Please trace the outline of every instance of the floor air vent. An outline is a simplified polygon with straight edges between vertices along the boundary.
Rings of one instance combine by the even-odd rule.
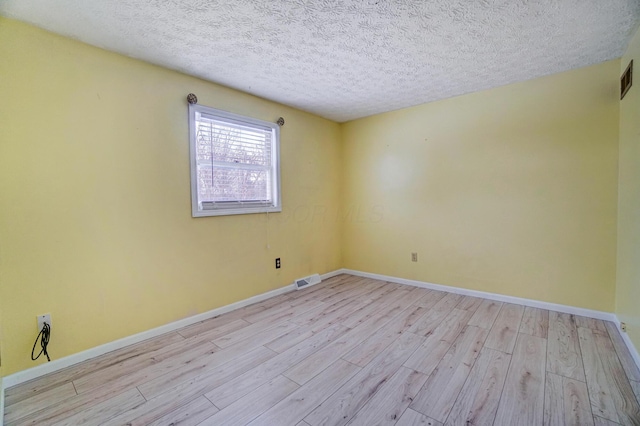
[[[302,289],[321,282],[321,279],[318,273],[310,276],[298,279],[297,279],[293,282],[297,290]]]

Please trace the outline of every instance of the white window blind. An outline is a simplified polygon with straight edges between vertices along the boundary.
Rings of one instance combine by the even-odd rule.
[[[194,198],[193,215],[200,216],[280,211],[278,162],[279,128],[274,124],[232,114],[192,104],[189,109],[192,116],[190,121],[192,145],[192,198]]]

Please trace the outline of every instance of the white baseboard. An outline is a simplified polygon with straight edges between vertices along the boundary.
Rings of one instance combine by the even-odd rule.
[[[4,391],[8,388],[79,363],[107,353],[181,328],[267,299],[291,291],[295,290],[294,283],[286,286],[218,308],[187,318],[180,320],[146,331],[111,342],[44,364],[4,377],[0,377],[0,426],[3,426],[4,412]],[[321,279],[325,280],[344,273],[340,270],[335,270],[321,275]]]
[[[4,378],[0,377],[0,426],[4,425],[3,424],[4,414],[4,394],[3,379]]]
[[[344,270],[345,269],[340,269],[333,271],[323,274],[320,275],[322,281],[323,280],[324,281],[325,280],[336,276],[345,273]]]
[[[640,370],[640,354],[637,348],[635,347],[628,334],[622,331],[620,334],[623,340],[630,351],[631,355]],[[618,330],[620,330],[621,321],[617,318],[613,321],[616,325]]]
[[[133,335],[111,342],[56,360],[7,376],[3,378],[0,393],[4,396],[4,390],[11,387],[59,370],[116,350],[196,323],[273,297],[294,290],[294,284],[286,286],[255,296],[218,308]],[[326,274],[328,278],[334,275]],[[2,418],[0,416],[0,426]]]
[[[178,329],[275,296],[294,290],[294,284],[286,286],[228,305],[127,337],[23,371],[5,377],[0,379],[0,426],[2,422],[4,410],[4,389],[11,387],[98,356]],[[620,325],[619,319],[612,313],[504,295],[460,288],[401,278],[365,272],[343,268],[321,275],[322,281],[341,274],[348,274],[418,287],[443,291],[534,307],[610,321]],[[626,333],[621,334],[636,363],[640,367],[640,356],[637,350]]]
[[[225,313],[294,290],[295,286],[292,284],[221,307],[149,330],[111,342],[41,365],[4,377],[0,389],[0,395],[4,396],[4,389],[17,385],[104,354],[178,329]],[[341,274],[341,269],[320,275],[322,280]],[[2,419],[0,415],[0,426],[2,425]]]
[[[401,278],[347,269],[342,269],[343,273],[397,283],[409,285],[422,288],[438,290],[453,293],[477,297],[504,302],[556,311],[610,321],[615,321],[615,314],[607,312],[599,311],[576,307],[528,299],[505,295],[461,288]]]
[[[386,281],[418,287],[483,298],[504,302],[517,304],[549,310],[582,316],[614,322],[620,330],[620,321],[614,313],[599,311],[535,300],[479,291],[413,280],[371,273],[348,269],[344,268],[336,271],[335,275],[342,273]],[[640,355],[627,333],[620,333],[632,356],[639,369],[640,367]]]

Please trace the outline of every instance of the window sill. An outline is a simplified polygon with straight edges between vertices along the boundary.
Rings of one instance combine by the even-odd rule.
[[[220,216],[235,215],[249,214],[268,213],[277,213],[282,211],[281,205],[276,207],[267,207],[245,208],[212,209],[210,210],[192,210],[192,217],[196,218],[199,217]]]

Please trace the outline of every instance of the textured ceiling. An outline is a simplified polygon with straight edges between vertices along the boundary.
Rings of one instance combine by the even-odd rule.
[[[640,19],[640,0],[295,0],[0,0],[0,13],[87,43],[173,69],[302,109],[340,122],[585,66],[620,57]]]

